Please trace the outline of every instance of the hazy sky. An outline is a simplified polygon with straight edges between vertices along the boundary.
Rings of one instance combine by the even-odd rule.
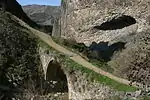
[[[45,5],[51,5],[56,6],[60,5],[61,0],[16,0],[22,5],[34,4]]]

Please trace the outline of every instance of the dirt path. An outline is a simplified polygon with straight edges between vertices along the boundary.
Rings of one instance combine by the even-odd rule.
[[[32,33],[38,37],[46,43],[51,47],[60,52],[70,57],[71,60],[72,58],[72,60],[86,68],[93,70],[95,72],[108,77],[118,82],[123,84],[127,85],[131,84],[129,83],[131,82],[125,79],[123,79],[113,75],[114,74],[111,74],[93,65],[84,59],[79,55],[75,53],[74,53],[71,51],[59,45],[52,40],[51,36],[48,35],[33,28],[28,25],[22,21],[17,18],[19,23],[23,26],[29,29]],[[133,86],[137,87],[134,83]]]

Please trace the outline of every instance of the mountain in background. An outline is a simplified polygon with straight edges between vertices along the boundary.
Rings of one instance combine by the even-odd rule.
[[[60,7],[58,6],[54,6],[40,5],[27,5],[22,7],[25,13],[34,21],[39,24],[46,25],[53,25],[54,21],[54,18],[59,17],[60,13]]]
[[[14,15],[21,19],[31,26],[33,27],[37,27],[38,25],[28,17],[21,7],[21,5],[15,0],[0,0],[0,8],[2,8],[7,11],[12,13]]]

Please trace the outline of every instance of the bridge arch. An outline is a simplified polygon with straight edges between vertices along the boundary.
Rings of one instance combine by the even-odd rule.
[[[50,61],[47,68],[46,75],[46,79],[49,83],[53,85],[52,87],[53,87],[54,92],[68,92],[68,85],[67,78],[63,70],[61,65],[59,63],[52,61]]]

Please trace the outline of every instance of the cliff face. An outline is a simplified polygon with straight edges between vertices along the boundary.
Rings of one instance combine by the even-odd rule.
[[[79,42],[83,42],[87,44],[91,44],[91,42],[96,41],[94,42],[107,41],[111,41],[117,39],[115,38],[120,38],[125,36],[129,36],[134,32],[138,33],[145,30],[150,27],[149,26],[150,20],[149,21],[150,11],[150,4],[149,0],[98,0],[73,0],[67,1],[69,0],[63,0],[62,3],[62,8],[61,29],[62,29],[61,34],[62,36],[68,38],[74,38]]]
[[[110,57],[110,61],[109,64],[114,70],[114,74],[127,78],[132,81],[134,81],[149,85],[150,81],[149,82],[150,76],[149,59],[150,33],[149,31],[150,27],[150,4],[149,0],[73,0],[67,1],[69,0],[63,0],[61,8],[62,12],[61,19],[61,36],[67,38],[72,38],[79,42],[89,45],[93,42],[100,43],[108,44],[108,47],[112,45],[114,46],[114,43],[118,43],[122,42],[124,46],[120,46],[125,50],[117,50],[113,48],[113,52]],[[100,50],[96,50],[96,51],[98,55]],[[103,50],[108,49],[103,47],[102,46]],[[111,53],[108,50],[107,54]],[[116,52],[115,54],[114,56],[114,52]],[[118,52],[115,51],[120,51]]]

